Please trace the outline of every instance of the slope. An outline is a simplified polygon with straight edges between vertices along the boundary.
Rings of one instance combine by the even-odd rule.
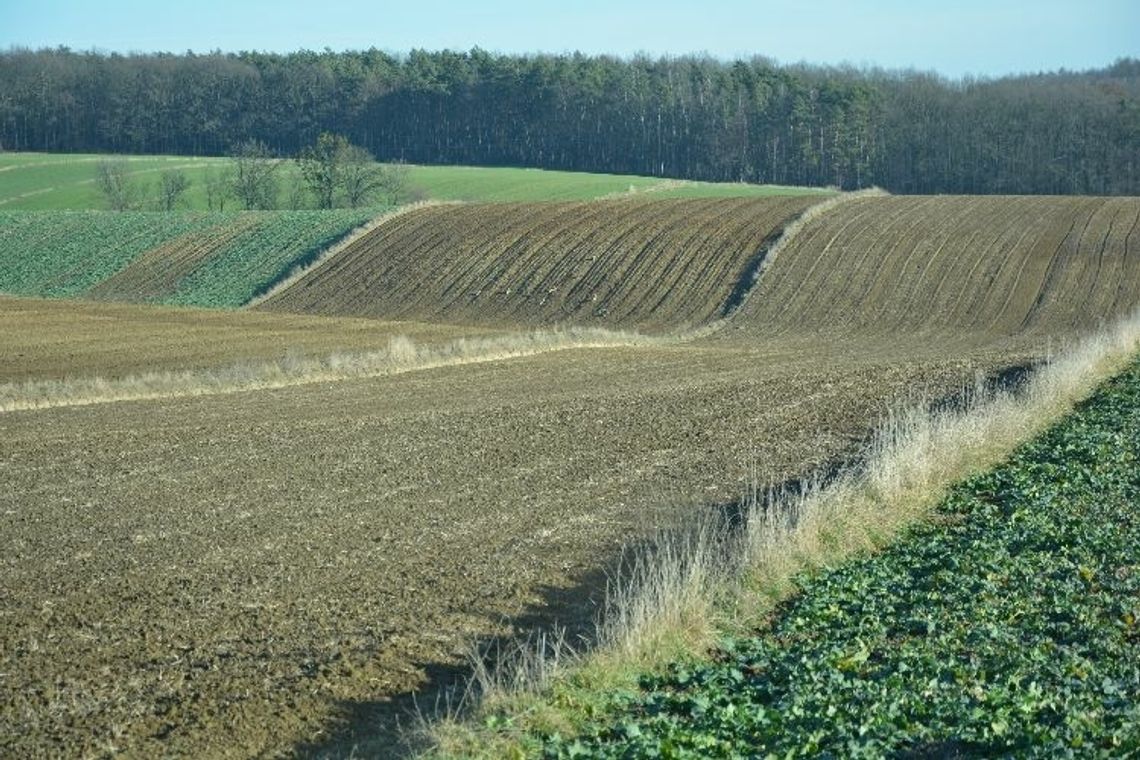
[[[239,307],[296,268],[313,260],[324,250],[367,221],[376,210],[258,211],[217,213],[189,212],[115,212],[83,211],[42,212],[0,211],[0,291],[18,295],[61,297],[86,297],[103,300],[225,307]]]
[[[738,282],[749,275],[758,255],[785,224],[819,199],[818,195],[756,199],[616,200],[587,203],[516,204],[431,207],[399,217],[356,240],[342,252],[258,307],[291,312],[489,324],[544,324],[568,322],[657,329],[704,323],[720,315]]]
[[[726,334],[767,337],[803,332],[841,337],[858,334],[884,336],[936,334],[952,337],[1040,339],[1048,335],[1071,335],[1132,310],[1140,300],[1140,198],[1038,197],[928,197],[877,197],[852,200],[811,221],[777,256]]]

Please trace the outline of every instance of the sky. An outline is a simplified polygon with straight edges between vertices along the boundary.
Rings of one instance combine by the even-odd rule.
[[[1140,57],[1140,0],[753,0],[563,0],[484,0],[477,2],[450,0],[202,0],[163,2],[152,0],[0,0],[0,48],[66,46],[73,49],[127,52],[238,50],[276,51],[377,48],[398,54],[416,48],[466,50],[476,47],[499,53],[567,52],[664,55],[705,54],[724,59],[764,56],[782,63],[848,64],[934,71],[951,78],[1101,67],[1121,57]]]

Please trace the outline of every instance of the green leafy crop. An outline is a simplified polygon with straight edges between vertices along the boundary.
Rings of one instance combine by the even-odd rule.
[[[325,249],[376,214],[374,210],[292,211],[246,212],[259,216],[259,223],[214,254],[180,283],[177,292],[163,301],[172,304],[221,307],[238,307],[269,288],[296,267],[310,263]]]
[[[232,217],[214,213],[185,213],[72,211],[18,212],[0,212],[0,291],[14,294],[59,297],[77,296],[119,271],[144,252],[168,240],[193,231],[203,231]]]
[[[310,263],[327,248],[377,213],[377,210],[279,211],[213,213],[195,212],[0,211],[0,292],[22,295],[54,297],[84,297],[95,286],[122,271],[149,251],[178,240],[189,247],[218,235],[226,241],[196,265],[176,284],[172,293],[156,300],[163,303],[218,307],[238,307],[269,288],[296,267]],[[133,300],[130,292],[115,294],[118,299]]]

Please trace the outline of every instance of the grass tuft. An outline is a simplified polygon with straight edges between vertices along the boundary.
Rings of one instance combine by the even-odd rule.
[[[483,337],[461,338],[440,344],[421,345],[404,336],[393,337],[385,350],[356,353],[343,353],[314,358],[288,353],[280,359],[257,362],[244,362],[221,368],[141,373],[113,380],[96,376],[48,380],[33,380],[0,385],[0,412],[137,400],[212,395],[390,375],[419,370],[524,357],[559,350],[657,345],[671,339],[593,328],[565,328]]]

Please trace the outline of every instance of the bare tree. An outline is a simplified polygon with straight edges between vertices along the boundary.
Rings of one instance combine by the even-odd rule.
[[[204,178],[204,185],[208,211],[224,211],[226,202],[231,197],[233,186],[233,174],[232,167],[216,168],[211,167],[206,170]]]
[[[130,179],[126,161],[120,158],[102,159],[97,166],[96,183],[110,209],[117,211],[125,211],[135,206],[137,201],[138,189],[134,182]]]
[[[311,200],[309,190],[303,178],[298,171],[286,174],[286,204],[289,209],[296,210],[310,208]]]
[[[175,169],[162,171],[158,185],[160,208],[165,211],[171,211],[178,203],[190,185],[190,180],[183,171]]]
[[[381,165],[379,171],[379,186],[383,191],[389,204],[394,206],[405,200],[411,190],[409,182],[410,170],[408,166],[402,162],[394,162]]]
[[[388,191],[388,174],[383,167],[378,166],[369,151],[354,145],[349,145],[342,151],[342,162],[341,183],[345,201],[350,208],[357,208],[368,204],[380,190]]]
[[[342,185],[345,155],[351,146],[343,136],[325,132],[319,136],[315,145],[305,148],[297,158],[298,167],[305,182],[316,201],[318,208],[329,209],[336,207],[338,193]]]
[[[350,143],[345,137],[327,132],[321,134],[316,143],[303,151],[297,159],[301,176],[320,208],[332,208],[341,205],[357,208],[373,202],[378,195],[383,195],[386,201],[394,205],[400,202],[408,187],[408,168],[402,164],[378,165],[368,150]]]
[[[279,187],[276,172],[280,164],[273,156],[266,145],[260,141],[248,140],[238,145],[232,154],[233,164],[233,172],[231,186],[233,194],[246,209],[276,209]]]

